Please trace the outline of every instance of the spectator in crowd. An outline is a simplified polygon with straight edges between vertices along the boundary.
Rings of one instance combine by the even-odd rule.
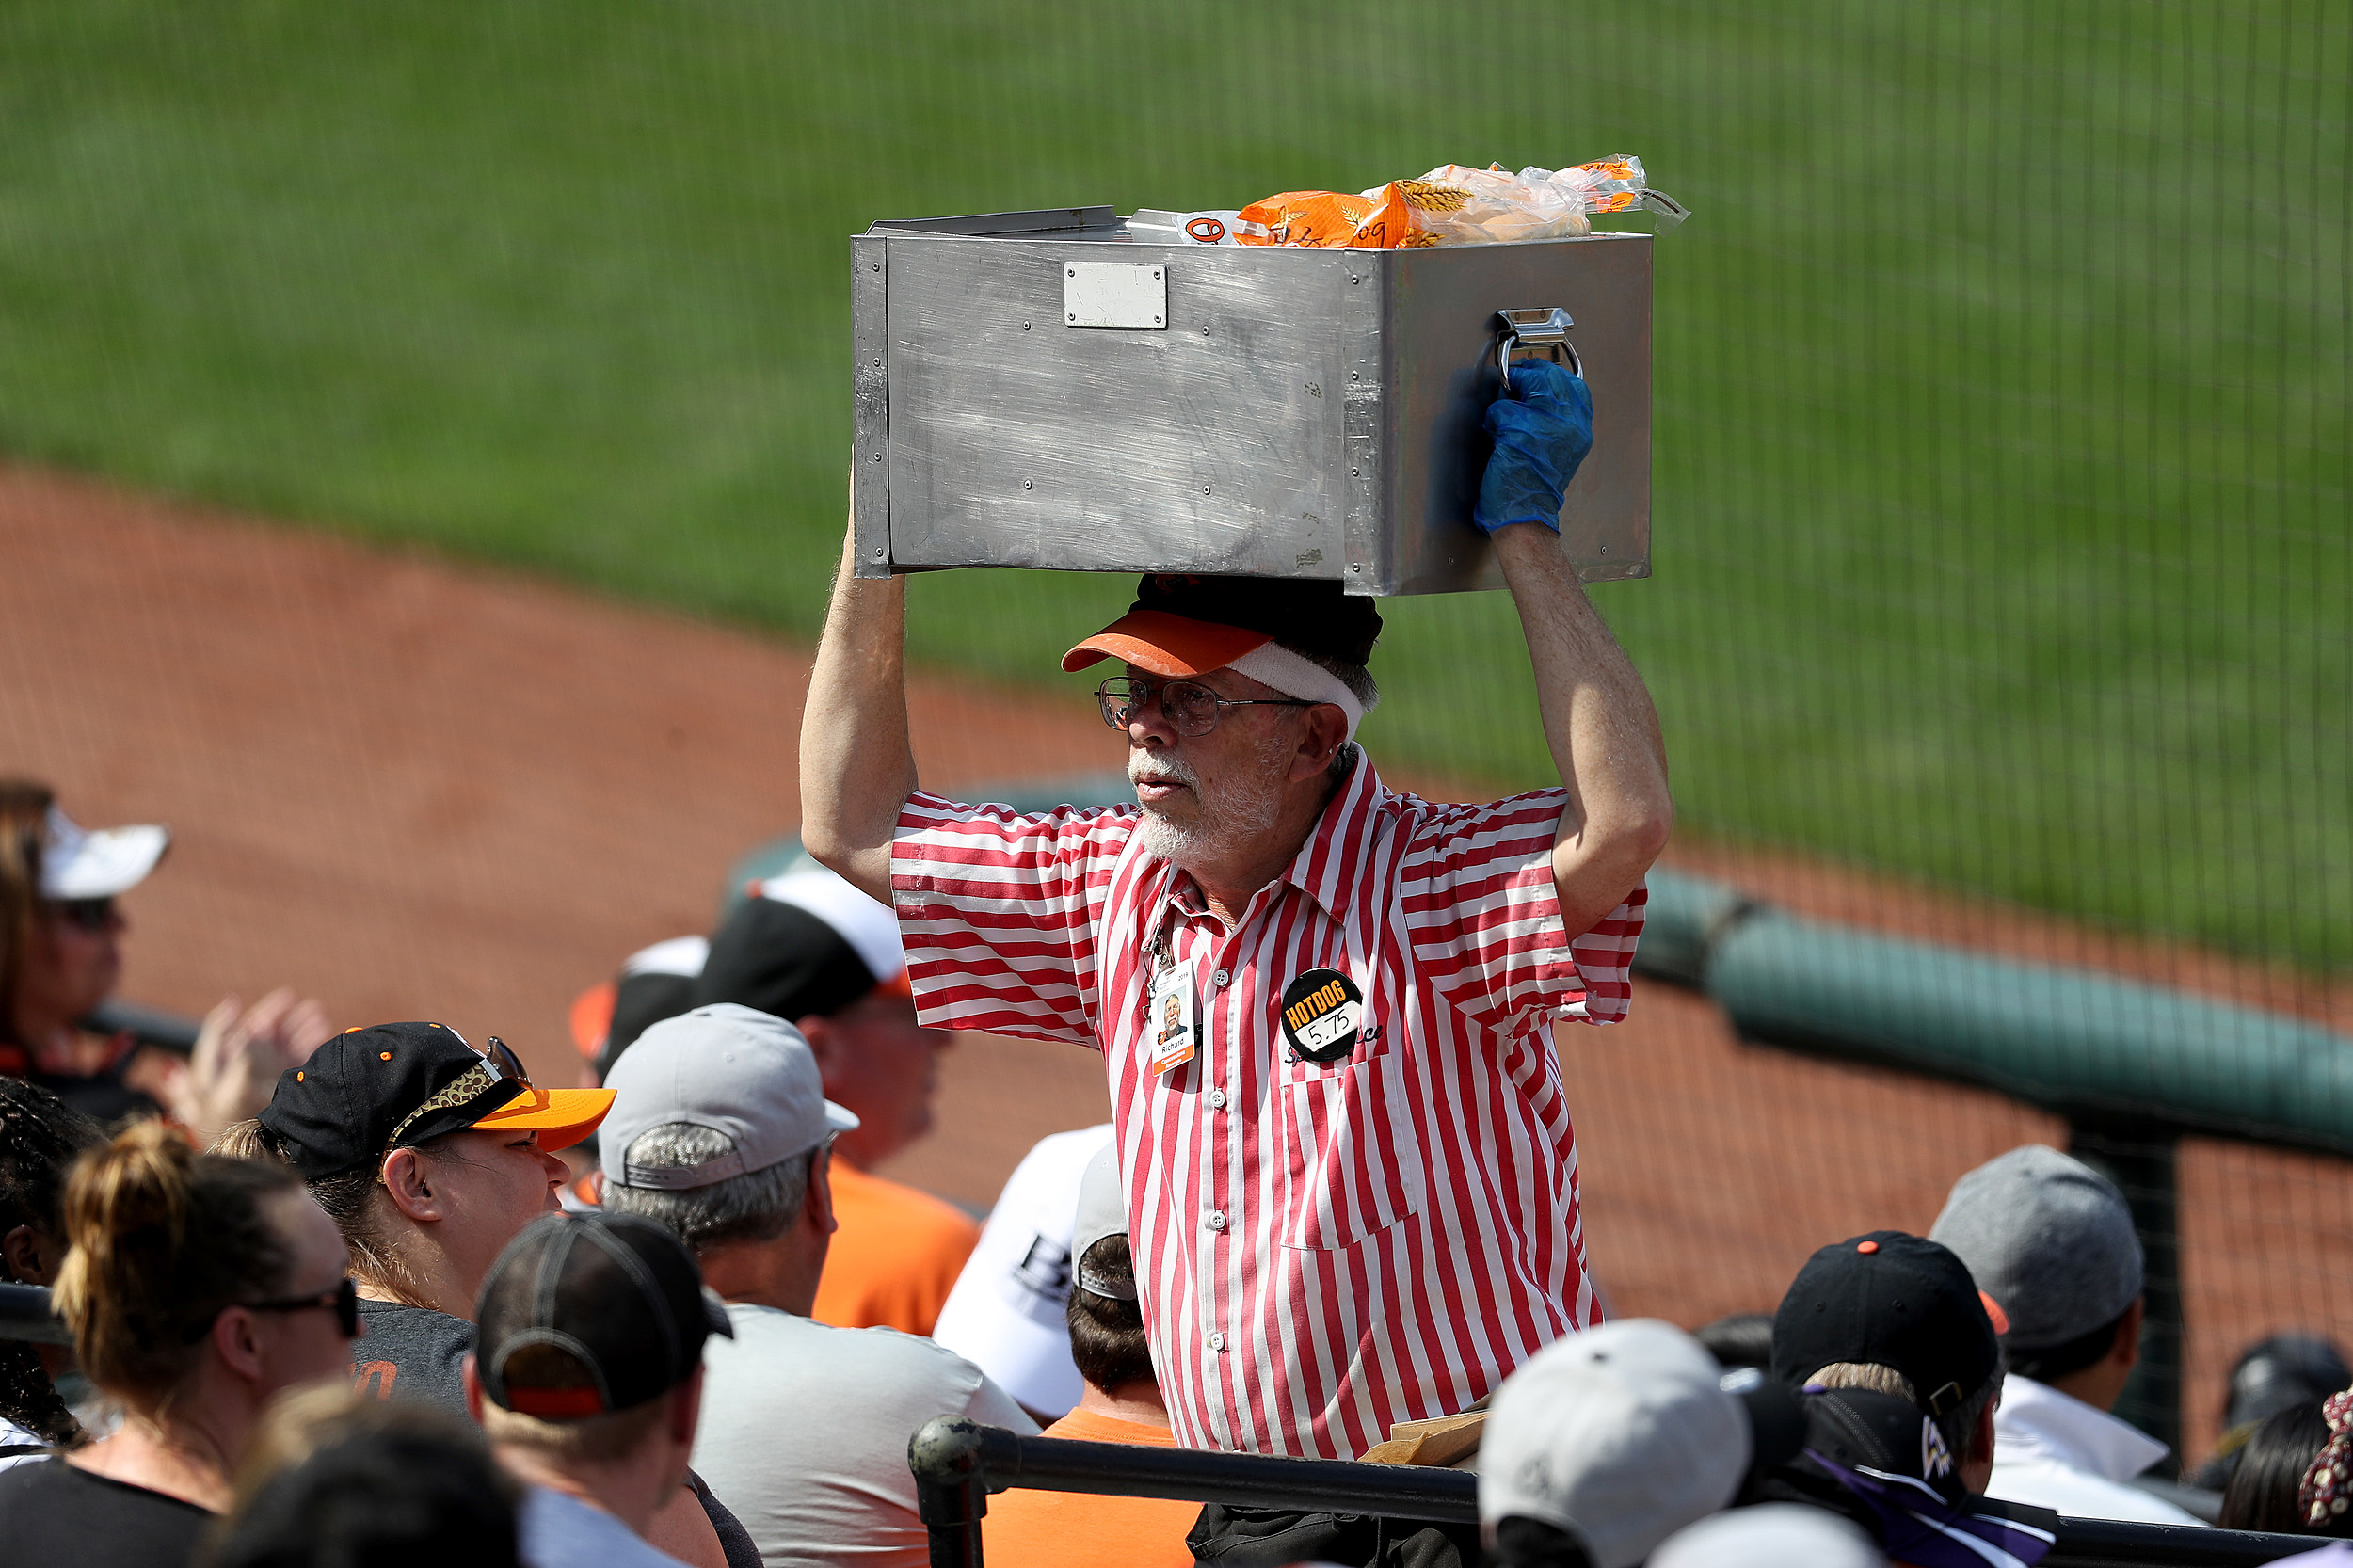
[[[265,1415],[237,1472],[234,1506],[200,1559],[207,1568],[517,1568],[517,1484],[494,1462],[480,1431],[472,1423],[415,1401],[375,1400],[338,1381],[281,1396]]]
[[[1459,1414],[1554,1337],[1599,1323],[1603,1310],[1581,1248],[1574,1136],[1550,1032],[1557,1023],[1612,1024],[1627,1012],[1645,875],[1672,825],[1663,747],[1648,691],[1586,598],[1557,531],[1566,483],[1591,443],[1592,400],[1578,376],[1528,359],[1485,415],[1497,440],[1475,512],[1517,605],[1558,787],[1481,805],[1432,804],[1385,788],[1355,738],[1378,694],[1368,665],[1382,625],[1373,602],[1335,582],[1147,574],[1128,613],[1068,649],[1064,671],[1117,661],[1095,694],[1103,721],[1123,738],[1138,805],[1033,813],[955,802],[920,788],[905,711],[904,579],[860,579],[847,540],[803,713],[803,837],[811,854],[899,913],[923,1023],[1080,1045],[1101,1051],[1127,1174],[1152,1173],[1128,1198],[1147,1327],[1181,1444],[1340,1458],[1367,1452],[1400,1423]]]
[[[1883,1568],[1886,1560],[1865,1532],[1849,1521],[1819,1510],[1788,1503],[1769,1503],[1720,1512],[1674,1533],[1649,1559],[1647,1568]]]
[[[125,1413],[120,1430],[62,1457],[0,1473],[0,1565],[168,1568],[189,1561],[207,1522],[231,1500],[231,1476],[268,1400],[288,1386],[346,1375],[359,1320],[342,1236],[290,1172],[269,1165],[193,1153],[178,1132],[150,1121],[136,1125],[76,1164],[67,1185],[62,1221],[69,1248],[55,1292],[86,1373]]]
[[[355,1369],[360,1386],[380,1396],[419,1399],[456,1415],[467,1410],[460,1368],[474,1345],[473,1303],[498,1253],[531,1221],[560,1207],[555,1193],[568,1173],[553,1152],[589,1134],[613,1103],[610,1090],[537,1090],[512,1051],[493,1035],[479,1053],[455,1030],[437,1022],[404,1022],[349,1031],[329,1040],[283,1078],[261,1117],[230,1129],[222,1150],[292,1164],[342,1229],[352,1249],[369,1336]],[[737,1527],[706,1494],[691,1489],[655,1521],[654,1531],[671,1554],[704,1562],[721,1560]]]
[[[528,1487],[520,1513],[521,1557],[528,1568],[678,1568],[677,1562],[643,1539],[652,1517],[677,1496],[687,1477],[704,1393],[703,1348],[710,1335],[732,1336],[729,1320],[682,1244],[665,1228],[632,1215],[543,1217],[525,1229],[502,1254],[484,1287],[478,1308],[479,1352],[466,1368],[467,1398],[502,1460]]]
[[[907,1438],[930,1417],[950,1413],[1027,1432],[1037,1430],[1016,1403],[971,1365],[931,1342],[890,1330],[834,1328],[810,1319],[832,1230],[828,1144],[856,1119],[826,1099],[811,1048],[790,1024],[745,1007],[717,1003],[654,1025],[616,1062],[609,1083],[617,1097],[600,1136],[607,1210],[648,1217],[670,1228],[696,1255],[706,1279],[725,1300],[735,1336],[709,1346],[710,1379],[694,1459],[719,1496],[744,1520],[769,1568],[852,1560],[879,1568],[923,1568],[929,1554],[906,1459]]]
[[[1068,1313],[1071,1286],[1074,1194],[1092,1158],[1111,1144],[1110,1124],[1048,1135],[1031,1149],[1005,1182],[983,1226],[981,1238],[941,1311],[932,1337],[979,1368],[1042,1423],[1057,1420],[1078,1406],[1085,1385],[1073,1356]]]
[[[2237,1451],[2237,1463],[2229,1476],[2217,1523],[2224,1528],[2286,1533],[2301,1531],[2307,1522],[2298,1496],[2308,1473],[2332,1436],[2319,1400],[2274,1411],[2256,1424]]]
[[[46,786],[24,779],[0,779],[0,1074],[27,1077],[103,1123],[159,1112],[187,1126],[201,1144],[265,1101],[274,1078],[332,1032],[317,1003],[279,989],[248,1010],[230,996],[208,1015],[191,1057],[141,1046],[127,1032],[100,1037],[88,1032],[90,1017],[113,993],[121,972],[121,939],[129,927],[117,900],[147,878],[169,846],[168,831],[152,824],[88,832],[66,816]]]
[[[1716,1361],[1690,1335],[1655,1320],[1623,1320],[1552,1342],[1516,1371],[1496,1394],[1480,1449],[1479,1514],[1491,1562],[1505,1568],[1635,1568],[1667,1537],[1731,1503],[1750,1464],[1753,1436],[1740,1400],[1721,1387]]]
[[[44,1089],[23,1080],[0,1078],[0,1282],[44,1287],[55,1285],[64,1258],[63,1193],[69,1168],[79,1156],[105,1142],[98,1126]],[[30,1462],[53,1449],[71,1449],[86,1440],[85,1432],[56,1384],[72,1362],[68,1347],[0,1339],[0,1469]]]
[[[2046,1145],[2029,1144],[2009,1151],[1961,1176],[1929,1234],[1965,1264],[1978,1288],[1998,1303],[2009,1324],[2004,1345],[2009,1369],[1994,1417],[1997,1459],[1986,1494],[2076,1516],[2186,1525],[2202,1521],[2128,1481],[2167,1457],[2167,1447],[2109,1415],[2137,1363],[2143,1315],[2143,1253],[2122,1193],[2089,1166]]]
[[[2009,1506],[1978,1496],[1994,1464],[1993,1410],[2001,1384],[2000,1315],[1950,1250],[1924,1239],[1884,1229],[1820,1248],[1806,1262],[1775,1312],[1772,1376],[1807,1393],[1805,1451],[1775,1472],[1755,1495],[1769,1500],[1812,1503],[1843,1513],[1869,1532],[1890,1559],[1923,1568],[1970,1568],[2038,1560],[2048,1542],[2009,1523]]]
[[[2290,1332],[2271,1336],[2247,1348],[2233,1368],[2225,1409],[2224,1430],[2209,1458],[2193,1478],[2194,1485],[2215,1492],[2226,1491],[2244,1446],[2259,1423],[2280,1411],[2298,1406],[2316,1407],[2329,1394],[2353,1384],[2353,1368],[2332,1342],[2312,1334]]]
[[[1078,1406],[1045,1431],[1048,1437],[1169,1448],[1175,1442],[1149,1353],[1127,1237],[1127,1220],[1114,1147],[1106,1144],[1090,1160],[1080,1180],[1070,1250],[1075,1270],[1066,1307],[1069,1346],[1084,1384]],[[1163,1499],[1015,1489],[991,1500],[985,1549],[1000,1561],[1048,1568],[1187,1568],[1195,1560],[1186,1538],[1201,1510],[1193,1504]]]
[[[553,1193],[566,1173],[552,1151],[587,1135],[612,1103],[609,1090],[536,1090],[512,1051],[493,1036],[479,1053],[455,1030],[438,1022],[401,1022],[348,1031],[328,1040],[284,1076],[258,1119],[232,1128],[220,1146],[225,1152],[276,1160],[296,1169],[351,1245],[369,1336],[359,1369],[360,1384],[379,1394],[419,1398],[458,1414],[466,1408],[458,1368],[474,1342],[471,1315],[475,1295],[499,1252],[533,1219],[558,1207]]]
[[[699,963],[687,938],[663,943],[633,956],[618,989],[606,1067],[649,1022],[696,1006],[737,1003],[792,1022],[807,1040],[823,1076],[826,1096],[858,1117],[859,1127],[839,1137],[829,1167],[837,1229],[812,1317],[840,1327],[886,1326],[928,1336],[980,1235],[973,1221],[936,1197],[873,1174],[878,1164],[929,1131],[939,1055],[952,1036],[918,1024],[897,923],[891,911],[810,860],[753,886],[726,918]],[[691,980],[679,972],[696,963]]]

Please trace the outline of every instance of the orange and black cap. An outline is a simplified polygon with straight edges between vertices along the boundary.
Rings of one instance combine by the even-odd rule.
[[[259,1120],[305,1179],[317,1179],[373,1165],[393,1147],[416,1146],[447,1133],[478,1127],[488,1130],[537,1130],[544,1148],[557,1149],[584,1139],[611,1106],[610,1091],[537,1090],[492,1058],[476,1051],[456,1030],[437,1022],[396,1022],[347,1031],[321,1045],[301,1065],[284,1072]]]
[[[1771,1371],[1781,1381],[1796,1385],[1824,1367],[1843,1363],[1877,1364],[1899,1371],[1915,1390],[1920,1409],[1939,1416],[1982,1389],[1998,1366],[1996,1306],[1981,1294],[1960,1258],[1941,1244],[1898,1231],[1881,1229],[1817,1250],[1799,1272],[1774,1316]]]
[[[1061,667],[1073,672],[1111,657],[1162,677],[1186,678],[1222,667],[1273,640],[1302,653],[1332,657],[1360,667],[1368,664],[1383,623],[1371,598],[1348,595],[1337,581],[1161,574],[1142,577],[1137,598],[1127,614],[1065,654]]]

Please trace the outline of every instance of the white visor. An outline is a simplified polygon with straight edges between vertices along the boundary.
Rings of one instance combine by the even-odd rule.
[[[148,876],[169,846],[169,833],[163,825],[142,824],[91,831],[81,828],[54,805],[48,810],[42,857],[41,896],[57,902],[113,897],[133,888]]]

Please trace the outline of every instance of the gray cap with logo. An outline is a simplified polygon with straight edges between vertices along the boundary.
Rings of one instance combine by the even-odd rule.
[[[858,1117],[825,1098],[818,1067],[807,1041],[792,1024],[741,1004],[716,1002],[650,1026],[615,1064],[605,1083],[616,1096],[600,1129],[601,1164],[607,1183],[626,1187],[688,1191],[767,1168],[814,1149],[833,1133],[857,1128]],[[726,1136],[730,1147],[698,1165],[649,1167],[629,1163],[629,1153],[643,1134],[675,1123],[702,1127]]]
[[[2125,1199],[2114,1185],[2086,1164],[2044,1144],[2028,1144],[2009,1151],[1961,1176],[1929,1236],[1953,1252],[1968,1269],[1977,1287],[2000,1305],[2009,1323],[2008,1344],[2019,1351],[2048,1350],[2089,1334],[2118,1320],[2143,1289],[2144,1256]]]

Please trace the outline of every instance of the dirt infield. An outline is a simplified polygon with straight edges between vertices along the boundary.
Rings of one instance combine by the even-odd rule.
[[[178,834],[170,860],[135,895],[126,996],[187,1011],[284,982],[317,994],[341,1022],[427,1016],[505,1036],[547,1077],[576,1070],[562,1022],[567,1002],[638,945],[708,926],[728,864],[797,819],[794,747],[808,662],[803,648],[492,573],[161,504],[53,474],[0,468],[0,770],[48,778],[85,823],[163,820]],[[1645,984],[1628,1024],[1564,1038],[1593,1260],[1614,1309],[1689,1322],[1769,1304],[1812,1246],[1879,1224],[1925,1229],[1955,1175],[2020,1141],[2064,1141],[2062,1125],[1998,1097],[1743,1046],[1704,1000]],[[2343,1162],[2192,1140],[2182,1167],[2192,1448],[2211,1435],[2229,1357],[2256,1333],[2299,1325],[2353,1336],[2353,1203]],[[2153,977],[2353,1026],[2353,992],[1925,893],[1813,863],[1686,843],[1676,861],[1804,912]],[[896,1161],[896,1174],[981,1208],[1032,1141],[1106,1113],[1096,1060],[1080,1051],[974,1038],[948,1057],[937,1133]],[[914,690],[915,732],[927,783],[1048,776],[1116,766],[1115,744],[1080,704],[927,676]]]

